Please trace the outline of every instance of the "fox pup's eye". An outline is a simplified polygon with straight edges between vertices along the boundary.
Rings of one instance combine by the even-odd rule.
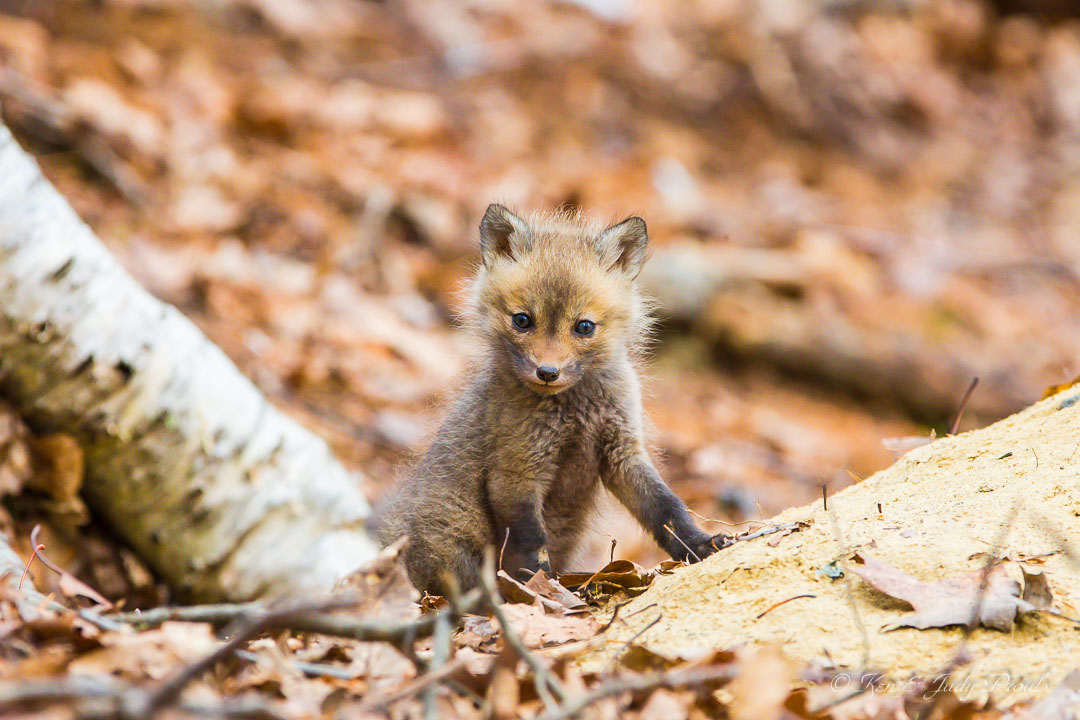
[[[512,317],[512,322],[515,328],[521,330],[525,330],[531,327],[533,323],[531,317],[524,313],[515,313]]]
[[[579,320],[574,327],[574,333],[580,336],[589,336],[593,334],[596,326],[594,322],[589,320]]]

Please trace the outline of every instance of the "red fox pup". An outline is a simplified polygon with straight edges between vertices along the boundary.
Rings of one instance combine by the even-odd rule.
[[[648,306],[635,283],[646,257],[647,233],[645,222],[636,216],[606,228],[569,214],[518,216],[497,203],[488,208],[479,227],[482,264],[473,283],[466,317],[483,351],[425,455],[376,513],[375,531],[384,545],[408,534],[404,560],[411,581],[421,590],[441,594],[477,585],[485,548],[502,549],[503,569],[527,577],[539,570],[564,572],[602,488],[609,490],[673,558],[695,560],[711,555],[723,541],[698,529],[683,502],[662,481],[646,449],[637,362],[650,325]]]

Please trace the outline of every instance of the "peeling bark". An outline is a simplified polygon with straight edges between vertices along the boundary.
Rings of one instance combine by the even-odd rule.
[[[363,527],[370,509],[355,478],[334,459],[325,442],[272,407],[248,379],[182,313],[147,294],[121,267],[45,178],[4,126],[0,125],[0,391],[38,430],[67,432],[79,440],[87,455],[86,500],[97,515],[106,519],[173,587],[197,600],[242,599],[328,589],[337,579],[376,555],[376,548]]]

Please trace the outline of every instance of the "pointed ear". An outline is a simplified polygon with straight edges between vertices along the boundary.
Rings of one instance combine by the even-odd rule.
[[[642,218],[635,216],[605,229],[599,239],[599,246],[603,257],[611,263],[609,270],[619,270],[633,277],[637,276],[646,258],[646,250],[648,239],[646,223]]]
[[[480,244],[482,259],[485,266],[490,267],[495,260],[502,257],[512,260],[527,249],[531,231],[525,221],[500,204],[490,204],[480,222]]]

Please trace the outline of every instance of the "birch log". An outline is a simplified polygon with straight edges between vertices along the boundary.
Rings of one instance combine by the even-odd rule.
[[[237,600],[323,590],[377,553],[364,528],[369,509],[358,483],[334,458],[323,441],[275,409],[216,346],[176,309],[153,298],[125,272],[0,123],[0,391],[38,430],[72,433],[83,445],[87,459],[86,501],[176,589],[195,600]]]

